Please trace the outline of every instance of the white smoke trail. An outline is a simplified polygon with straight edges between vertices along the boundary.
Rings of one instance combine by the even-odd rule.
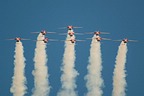
[[[46,44],[42,41],[37,41],[36,44],[35,52],[34,63],[35,63],[34,66],[35,68],[32,73],[33,73],[34,77],[34,86],[33,95],[31,96],[48,96],[50,91],[50,88],[48,78],[49,74],[48,76],[48,68],[46,64],[47,64],[47,59],[46,48]],[[44,36],[40,33],[37,38],[37,40],[42,40],[46,37]]]
[[[24,53],[22,42],[20,41],[21,42],[16,42],[15,53],[14,59],[15,57],[14,64],[14,76],[11,78],[13,79],[11,89],[10,87],[10,92],[13,93],[13,96],[24,96],[26,94],[26,90],[27,88],[25,84],[26,84],[26,80],[25,73],[24,68],[25,70],[25,58],[23,53]]]
[[[102,96],[103,93],[102,88],[104,85],[103,80],[101,75],[102,67],[101,51],[100,44],[101,46],[100,42],[93,38],[97,38],[95,36],[95,34],[92,39],[91,46],[90,50],[89,63],[87,67],[88,71],[88,73],[85,77],[86,83],[86,85],[88,92],[86,95],[87,96]]]
[[[75,54],[75,44],[72,44],[71,41],[65,41],[65,49],[63,59],[63,64],[61,69],[63,72],[62,76],[61,77],[62,88],[61,89],[58,94],[58,96],[77,96],[77,92],[75,90],[76,86],[77,87],[75,83],[77,81],[75,80],[77,75],[78,75],[78,72],[74,69],[75,65],[75,57],[76,59]],[[66,40],[70,40],[70,37],[68,34]],[[71,37],[71,38],[75,38],[75,36]]]
[[[126,56],[127,50],[127,46],[126,42],[125,45],[122,41],[119,47],[118,52],[116,59],[115,66],[115,68],[113,74],[114,74],[113,79],[113,89],[112,96],[126,96],[125,92],[126,90],[126,84],[127,86],[125,78],[126,77],[125,70]]]

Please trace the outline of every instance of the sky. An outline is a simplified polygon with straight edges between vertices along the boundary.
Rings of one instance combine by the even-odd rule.
[[[144,72],[143,58],[144,52],[144,37],[143,39],[144,31],[143,27],[144,23],[144,14],[142,10],[144,9],[144,1],[140,0],[102,0],[82,0],[84,1],[76,0],[14,0],[1,0],[0,7],[0,41],[0,61],[1,65],[0,70],[0,96],[11,96],[14,94],[10,93],[10,89],[12,82],[12,78],[14,71],[14,59],[15,41],[9,41],[5,39],[18,37],[32,39],[28,41],[22,41],[24,49],[24,55],[26,60],[25,73],[27,80],[27,94],[24,96],[31,96],[34,85],[34,78],[32,74],[32,70],[34,69],[34,60],[33,62],[34,54],[34,50],[36,46],[36,42],[35,41],[38,35],[39,34],[31,34],[31,32],[38,32],[42,30],[57,32],[56,34],[47,34],[46,37],[53,39],[63,40],[67,39],[65,35],[59,35],[59,33],[66,33],[68,29],[58,29],[70,25],[84,27],[79,29],[74,29],[75,32],[83,33],[97,31],[97,30],[102,31],[108,32],[111,34],[107,35],[102,34],[101,37],[108,38],[114,40],[126,38],[140,41],[136,43],[130,42],[127,45],[128,49],[126,63],[126,83],[127,81],[126,94],[128,96],[142,96],[144,93],[143,89],[144,83],[142,83],[144,80],[144,75],[142,75]],[[60,42],[49,42],[46,49],[48,58],[47,64],[48,68],[49,78],[49,83],[51,87],[50,96],[56,96],[61,87],[61,83],[60,79],[62,74],[61,69],[62,65],[62,61],[64,50],[64,42],[58,41]],[[90,54],[90,46],[91,40],[87,40],[85,38],[91,38],[94,34],[87,34],[83,35],[76,35],[76,39],[85,40],[85,42],[77,42],[75,47],[76,53],[75,68],[79,74],[76,79],[77,91],[79,96],[83,96],[87,93],[86,82],[84,78],[87,73],[88,58]],[[102,67],[102,77],[104,81],[103,96],[111,96],[113,87],[112,85],[113,81],[112,79],[114,70],[115,60],[120,42],[108,41],[101,41]]]

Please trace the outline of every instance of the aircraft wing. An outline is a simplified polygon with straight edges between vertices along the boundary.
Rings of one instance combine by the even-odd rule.
[[[57,33],[55,32],[45,32],[48,33]]]
[[[42,40],[32,40],[35,41],[44,41]]]
[[[110,40],[112,39],[106,38],[101,38],[104,40]]]
[[[85,34],[94,34],[94,32],[85,32]]]
[[[138,40],[129,40],[127,41],[134,42],[138,42]]]
[[[30,33],[35,34],[39,33],[41,32],[32,32]]]
[[[112,40],[115,41],[123,41],[121,40]]]
[[[31,40],[29,39],[21,38],[21,40]]]
[[[9,39],[5,39],[8,40],[15,40],[15,38],[11,38]]]
[[[79,42],[84,41],[86,40],[84,40],[75,40],[77,41],[81,41]]]
[[[109,34],[111,33],[105,32],[99,32],[102,34]]]
[[[58,35],[66,35],[68,33],[61,33]]]
[[[48,40],[53,41],[57,41],[59,40],[53,39],[49,39]]]
[[[82,28],[84,27],[80,27],[74,26],[74,28]]]
[[[83,35],[85,34],[79,33],[73,33],[79,35]]]
[[[88,39],[96,39],[94,38],[85,38]]]

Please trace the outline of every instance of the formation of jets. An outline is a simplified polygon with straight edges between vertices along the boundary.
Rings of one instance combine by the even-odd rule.
[[[62,33],[59,35],[69,35],[70,39],[69,39],[65,41],[70,41],[71,43],[75,43],[77,41],[86,41],[84,40],[75,40],[77,39],[73,38],[74,34],[84,35],[81,33],[75,33],[73,30],[73,28],[81,28],[83,27],[70,26],[66,26],[68,27],[63,27],[59,29],[63,29],[67,28],[68,30],[68,32],[66,33]],[[106,38],[104,38],[100,37],[100,34],[111,34],[107,32],[95,31],[93,32],[87,32],[84,34],[93,34],[96,36],[92,38],[86,38],[89,39],[94,39],[98,42],[100,42],[102,40],[110,40],[112,39]],[[39,32],[30,32],[34,34],[41,33],[42,35],[46,35],[47,33],[50,34],[48,33],[52,34],[57,32],[49,32],[45,30],[43,30]],[[125,38],[121,40],[112,40],[114,41],[122,41],[124,44],[128,42],[138,42],[138,40],[129,40],[126,38]],[[6,39],[9,40],[16,40],[14,41],[18,42],[22,40],[31,40],[29,39],[22,38],[18,37],[14,37],[16,38]],[[44,43],[48,43],[48,41],[57,41],[59,40],[51,39],[50,39],[46,37],[47,38],[45,38],[42,40],[35,40],[38,41],[43,41]]]

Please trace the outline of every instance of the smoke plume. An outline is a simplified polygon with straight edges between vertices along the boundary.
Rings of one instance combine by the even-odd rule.
[[[14,59],[15,57],[14,64],[14,76],[12,78],[13,82],[12,80],[12,85],[10,89],[10,92],[13,93],[13,96],[24,96],[26,94],[27,86],[26,88],[26,83],[25,70],[24,72],[25,66],[25,58],[23,52],[24,54],[23,46],[21,41],[17,42],[16,41],[15,54]]]
[[[34,77],[34,84],[33,95],[31,96],[49,96],[50,88],[48,78],[49,74],[48,73],[47,60],[48,62],[46,51],[46,44],[42,41],[40,40],[42,40],[46,37],[44,36],[40,33],[37,38],[38,41],[36,43],[35,53],[34,60],[34,64],[35,62],[34,67],[33,73]]]
[[[127,49],[127,45],[125,42],[125,45],[122,41],[119,47],[116,59],[114,72],[112,73],[114,74],[113,79],[113,89],[112,96],[126,96],[125,92],[126,90],[126,86],[127,84],[125,79],[126,77],[125,71],[126,72],[125,68],[126,58]]]
[[[61,69],[63,73],[61,77],[62,88],[61,89],[58,94],[58,96],[77,96],[77,92],[75,91],[76,87],[77,87],[75,83],[76,83],[76,77],[78,74],[79,73],[75,70],[74,66],[75,68],[75,57],[76,59],[75,54],[75,44],[72,44],[71,41],[66,41],[71,39],[73,39],[71,38],[75,39],[75,36],[71,37],[68,35],[67,36],[65,43],[65,47],[63,59],[62,67]]]
[[[95,39],[96,38],[95,34],[92,39],[90,50],[89,63],[87,67],[88,73],[85,77],[86,83],[86,85],[88,92],[86,95],[87,96],[102,96],[103,93],[102,88],[104,85],[103,80],[101,75],[102,67],[101,51],[100,44],[101,46],[100,42]]]

